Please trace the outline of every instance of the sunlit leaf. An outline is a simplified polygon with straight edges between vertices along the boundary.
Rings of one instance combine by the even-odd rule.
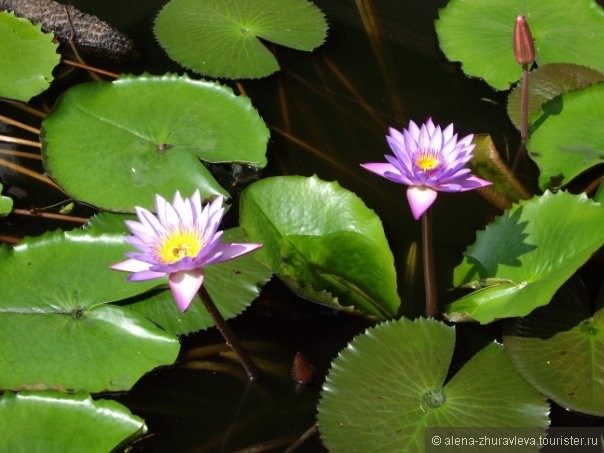
[[[0,362],[12,364],[0,370],[0,388],[23,389],[82,389],[91,392],[127,390],[145,373],[158,366],[173,363],[179,350],[178,340],[139,315],[122,308],[105,303],[133,296],[155,286],[158,282],[128,283],[122,273],[109,269],[109,265],[123,259],[123,254],[128,248],[121,235],[91,235],[85,229],[71,232],[56,232],[25,240],[13,249],[5,248],[0,261],[0,274],[9,284],[0,285],[0,342],[4,345],[0,350]]]
[[[485,324],[499,318],[525,316],[538,307],[548,304],[559,287],[604,244],[604,208],[583,195],[576,196],[565,192],[554,194],[547,192],[543,195],[519,203],[499,217],[483,231],[478,232],[475,243],[466,250],[464,261],[454,270],[454,282],[456,286],[466,285],[480,288],[448,305],[445,316],[453,320],[473,319]]]
[[[260,289],[270,278],[273,274],[268,269],[254,258],[254,254],[248,254],[233,260],[205,267],[204,285],[220,312],[226,319],[234,317],[240,313],[259,295]],[[183,314],[177,307],[170,289],[151,294],[138,302],[128,305],[128,308],[144,316],[168,331],[175,334],[185,334],[208,328],[215,325],[213,321],[197,296],[187,311]],[[242,231],[238,228],[226,230],[222,238],[222,242],[245,242]]]
[[[577,90],[604,80],[604,73],[581,65],[561,63],[552,63],[540,67],[530,72],[529,82],[528,113],[529,119],[542,108],[543,104],[566,92]],[[521,106],[522,82],[518,83],[508,97],[507,109],[508,115],[519,131],[521,127]]]
[[[53,68],[60,62],[60,55],[56,52],[57,44],[53,43],[53,35],[42,33],[40,25],[33,25],[27,19],[15,17],[12,13],[0,12],[0,55],[2,55],[2,69],[0,73],[0,97],[10,98],[26,102],[31,98],[48,88],[53,78],[52,74]]]
[[[601,131],[602,118],[604,117],[604,81],[583,89],[567,93],[545,105],[541,116],[533,123],[532,132],[527,143],[527,148],[531,157],[537,164],[540,170],[539,183],[542,188],[559,187],[566,184],[581,173],[596,165],[604,164],[604,137]]]
[[[146,427],[142,419],[131,414],[129,410],[115,401],[105,400],[94,400],[87,394],[64,395],[58,392],[49,391],[45,392],[22,392],[18,394],[7,392],[0,397],[0,449],[5,452],[74,452],[105,453],[112,450],[122,442],[146,431]]]
[[[254,78],[266,76],[280,69],[276,59],[260,40],[266,41],[300,50],[310,51],[322,44],[327,33],[327,24],[321,11],[308,0],[231,0],[227,2],[216,0],[172,0],[162,9],[155,22],[155,35],[170,57],[181,64],[199,73],[217,77],[242,78]]]
[[[423,452],[426,428],[459,427],[458,435],[480,432],[486,435],[501,427],[531,427],[534,434],[542,434],[549,423],[547,401],[518,374],[500,344],[492,343],[480,351],[445,383],[455,346],[455,329],[432,319],[400,320],[381,324],[356,337],[335,359],[324,386],[318,409],[318,420],[322,439],[329,451],[390,451]]]
[[[604,308],[600,308],[594,313],[585,289],[576,282],[564,286],[558,291],[550,304],[536,310],[527,317],[510,321],[507,326],[504,342],[512,360],[521,374],[538,390],[561,406],[572,410],[604,417]]]
[[[604,71],[604,40],[600,39],[604,32],[604,13],[595,0],[578,1],[556,0],[492,0],[488,1],[452,0],[439,13],[440,18],[435,23],[441,49],[450,61],[461,61],[463,71],[469,75],[482,78],[496,89],[506,90],[521,77],[521,67],[514,58],[513,45],[513,29],[517,15],[524,15],[527,19],[535,42],[536,62],[540,66],[550,63],[575,63]]]
[[[214,83],[169,75],[160,77],[148,76],[124,77],[114,82],[93,82],[74,86],[61,97],[42,125],[42,150],[45,164],[51,176],[74,198],[108,210],[131,212],[135,206],[151,207],[157,193],[170,200],[177,190],[188,196],[198,188],[204,198],[219,194],[228,196],[200,161],[217,162],[238,162],[260,167],[266,166],[267,128],[247,97],[237,96],[228,88]]]
[[[3,186],[0,182],[0,217],[5,216],[11,212],[12,210],[13,204],[13,200],[9,197],[2,195],[1,194],[3,187]]]
[[[381,318],[391,317],[396,314],[400,303],[396,288],[396,276],[393,257],[384,234],[381,222],[374,212],[366,207],[357,196],[334,183],[325,182],[315,177],[288,176],[268,178],[254,183],[242,192],[240,208],[240,223],[249,241],[264,243],[264,247],[256,252],[255,257],[268,266],[294,290],[316,301],[325,302],[325,293],[332,293],[331,306],[353,306],[365,313]],[[321,293],[315,297],[312,292]]]

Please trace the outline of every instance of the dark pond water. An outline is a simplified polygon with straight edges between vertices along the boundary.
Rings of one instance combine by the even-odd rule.
[[[505,112],[505,93],[495,92],[481,81],[464,77],[457,64],[449,63],[439,50],[433,23],[445,1],[405,0],[316,0],[329,19],[330,29],[327,43],[312,54],[274,48],[283,71],[265,79],[241,83],[272,131],[266,175],[284,174],[317,175],[322,179],[335,180],[358,195],[380,215],[397,262],[404,315],[417,317],[423,310],[423,286],[419,255],[413,259],[421,228],[409,215],[403,188],[361,170],[358,163],[380,160],[388,150],[384,137],[388,126],[402,127],[410,118],[420,122],[431,116],[439,124],[455,123],[460,134],[489,132],[502,153],[518,145],[518,137]],[[366,320],[326,309],[295,297],[279,281],[272,281],[264,290],[261,297],[242,315],[232,322],[232,327],[271,371],[261,384],[247,385],[229,354],[215,355],[223,343],[216,332],[210,331],[182,338],[183,350],[178,366],[154,371],[139,382],[129,394],[113,395],[146,420],[151,433],[130,447],[136,451],[282,451],[313,424],[320,385],[331,361],[350,339],[370,325]],[[450,299],[451,273],[465,247],[473,241],[475,232],[498,212],[475,192],[462,197],[440,195],[433,212],[437,271],[441,303]],[[140,44],[144,60],[129,68],[113,67],[109,69],[132,72],[181,72],[155,43],[151,31],[152,20],[164,1],[70,0],[72,4],[121,28]],[[454,367],[458,367],[483,345],[500,335],[501,325],[460,327]],[[289,376],[295,352],[302,352],[316,369],[315,382],[300,386]],[[580,416],[555,407],[552,416],[554,425],[596,426],[603,420]],[[39,233],[49,226],[30,219],[11,222],[2,234],[16,236]],[[25,207],[53,202],[44,185],[28,189],[19,203]],[[324,451],[316,435],[298,451]],[[520,169],[528,182],[536,170],[528,163]],[[19,176],[10,174],[4,176],[19,186]],[[76,212],[86,216],[92,211],[79,207]],[[379,26],[373,29],[366,28],[371,19]]]

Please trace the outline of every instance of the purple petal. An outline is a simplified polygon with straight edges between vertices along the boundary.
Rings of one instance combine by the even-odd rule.
[[[170,274],[169,279],[169,284],[177,305],[181,312],[185,313],[203,282],[204,276],[203,268],[189,271],[183,271]]]
[[[365,164],[361,164],[361,168],[362,167],[387,179],[400,184],[404,184],[409,185],[409,180],[405,176],[401,175],[398,169],[393,165],[389,163],[367,163]]]
[[[215,264],[227,261],[254,251],[262,247],[262,244],[254,243],[220,243],[211,251],[216,254],[213,257],[206,261],[205,265],[211,264]]]
[[[149,270],[144,271],[135,272],[130,275],[127,280],[131,282],[144,281],[156,279],[165,277],[168,274],[164,273],[160,273]]]
[[[395,173],[399,172],[395,166],[390,163],[366,163],[361,165],[361,167],[383,177],[386,172]]]
[[[137,272],[147,270],[152,266],[148,263],[147,263],[134,259],[127,259],[127,260],[108,266],[114,270],[130,272]]]
[[[151,231],[153,231],[156,236],[160,236],[166,233],[166,230],[162,224],[152,213],[145,209],[140,207],[135,207],[136,212],[138,217],[140,221],[145,227]]]
[[[419,186],[412,186],[407,189],[407,197],[414,217],[417,221],[422,215],[434,202],[437,196],[437,192],[431,188]]]
[[[471,176],[466,179],[460,183],[462,187],[461,191],[465,191],[472,190],[492,185],[492,182],[479,178],[475,176]]]

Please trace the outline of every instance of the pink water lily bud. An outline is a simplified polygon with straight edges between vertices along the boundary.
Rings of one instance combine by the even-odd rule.
[[[535,50],[532,35],[527,21],[524,16],[519,15],[516,20],[514,28],[514,36],[513,40],[515,60],[521,65],[530,64],[535,60]]]

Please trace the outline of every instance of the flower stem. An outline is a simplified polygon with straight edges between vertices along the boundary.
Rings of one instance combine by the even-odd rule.
[[[226,322],[216,307],[204,286],[202,285],[199,292],[200,297],[206,309],[212,318],[216,326],[227,344],[235,354],[246,372],[250,381],[255,381],[259,379],[261,375],[259,370],[245,350],[232,330]]]
[[[426,309],[425,310],[426,316],[432,318],[438,316],[438,311],[436,293],[436,282],[434,270],[433,247],[432,234],[431,227],[430,210],[428,210],[421,216],[422,234],[423,260],[423,265],[425,288]]]
[[[512,166],[512,170],[515,170],[520,159],[526,151],[526,143],[528,136],[528,118],[529,76],[528,64],[522,64],[522,80],[521,103],[521,142]]]

